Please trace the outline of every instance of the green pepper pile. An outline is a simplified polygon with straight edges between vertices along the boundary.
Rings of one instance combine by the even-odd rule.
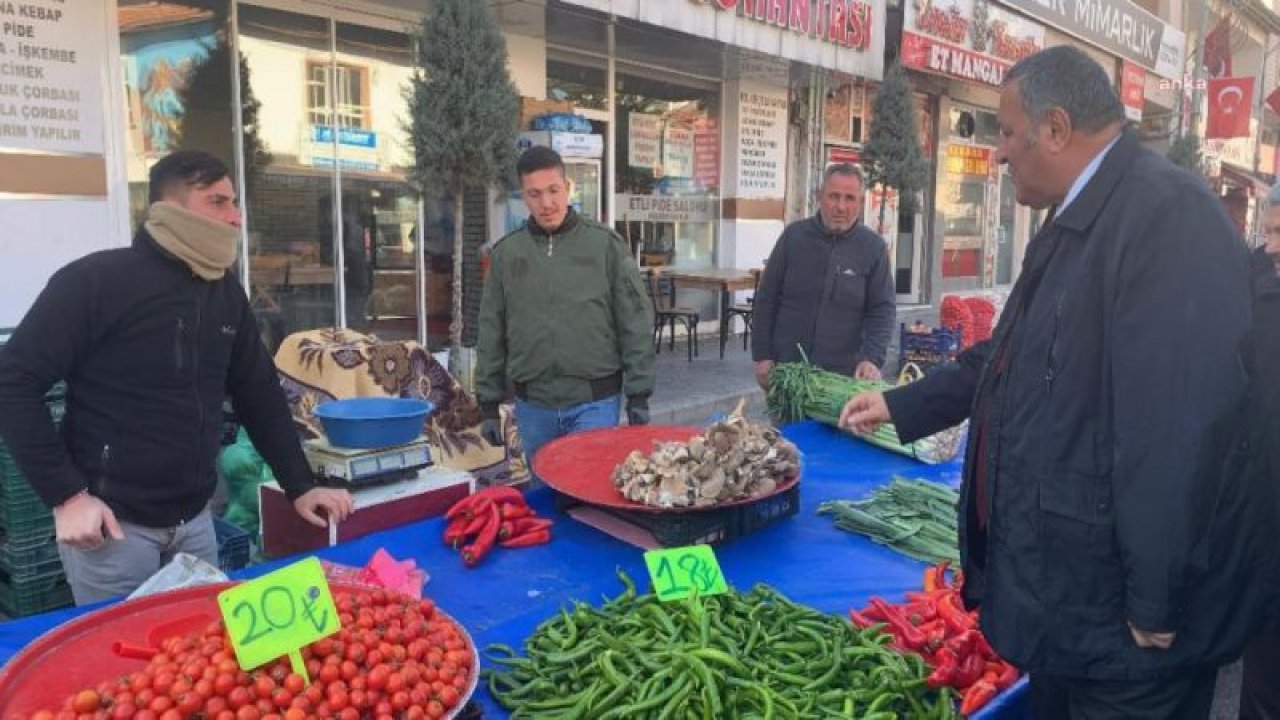
[[[772,719],[854,717],[872,720],[957,717],[952,692],[927,687],[928,670],[920,656],[902,656],[886,646],[893,638],[877,627],[860,630],[847,621],[792,602],[770,587],[759,584],[748,593],[735,592],[663,604],[652,594],[637,595],[632,581],[620,572],[626,590],[597,609],[580,602],[541,624],[525,642],[525,657],[503,644],[487,648],[488,658],[506,669],[487,672],[490,692],[514,718],[588,718],[599,720],[658,718]]]

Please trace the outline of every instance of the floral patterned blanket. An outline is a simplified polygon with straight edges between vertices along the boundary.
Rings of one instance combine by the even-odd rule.
[[[322,437],[322,429],[314,414],[315,407],[324,401],[356,397],[398,397],[426,399],[436,407],[423,426],[434,460],[444,467],[473,473],[480,485],[520,483],[529,478],[509,408],[503,407],[503,424],[507,448],[490,446],[480,435],[482,417],[477,403],[435,358],[416,342],[383,342],[376,337],[342,329],[330,328],[296,333],[286,338],[275,355],[275,362],[299,432],[306,438]]]

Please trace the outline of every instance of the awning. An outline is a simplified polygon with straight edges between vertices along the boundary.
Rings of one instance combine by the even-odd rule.
[[[1275,176],[1259,172],[1255,172],[1227,162],[1220,162],[1222,180],[1243,187],[1251,187],[1255,196],[1264,197],[1268,194],[1275,183]]]

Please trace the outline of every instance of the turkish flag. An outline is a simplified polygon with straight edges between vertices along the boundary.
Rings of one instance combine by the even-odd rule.
[[[1280,114],[1280,87],[1278,87],[1271,92],[1265,100],[1266,103],[1275,113]]]
[[[1232,78],[1213,78],[1208,81],[1208,114],[1205,139],[1225,139],[1248,136],[1250,119],[1252,114],[1252,98],[1254,87],[1254,79],[1250,77],[1236,77]]]
[[[1231,17],[1228,13],[1217,24],[1204,38],[1204,52],[1203,61],[1210,77],[1229,77],[1232,73],[1232,59],[1230,42],[1231,28]]]

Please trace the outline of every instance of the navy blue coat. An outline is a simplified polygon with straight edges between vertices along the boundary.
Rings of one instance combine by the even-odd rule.
[[[1080,195],[1035,238],[992,338],[922,381],[886,395],[893,419],[904,442],[927,435],[972,416],[959,515],[967,602],[981,607],[981,624],[995,650],[1024,670],[1068,677],[1114,680],[1154,679],[1190,668],[1222,664],[1237,656],[1261,612],[1263,597],[1255,581],[1262,555],[1262,520],[1256,517],[1257,475],[1244,470],[1247,449],[1243,437],[1247,381],[1243,358],[1251,322],[1247,255],[1221,205],[1202,181],[1141,146],[1128,132],[1113,147]],[[1141,650],[1131,638],[1127,622],[1146,630],[1178,633],[1170,651]],[[977,492],[977,466],[985,468],[984,493]],[[977,522],[980,499],[989,518],[984,528]]]

